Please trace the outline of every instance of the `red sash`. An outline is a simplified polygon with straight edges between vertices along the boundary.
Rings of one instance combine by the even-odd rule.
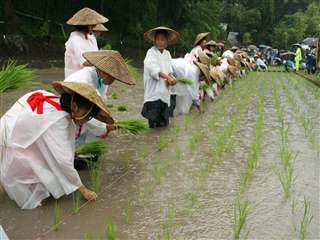
[[[28,97],[27,102],[30,106],[33,112],[34,111],[37,109],[37,113],[39,114],[43,114],[43,107],[45,101],[55,107],[58,111],[62,111],[62,107],[56,102],[50,99],[57,98],[59,97],[53,96],[44,96],[43,93],[39,92],[36,92],[34,93]]]

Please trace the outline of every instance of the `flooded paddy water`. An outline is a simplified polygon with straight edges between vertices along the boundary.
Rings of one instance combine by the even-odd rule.
[[[4,191],[0,189],[0,222],[10,239],[105,239],[114,234],[117,239],[230,239],[236,238],[261,239],[320,239],[319,207],[320,121],[320,89],[298,76],[291,73],[270,72],[262,73],[252,72],[245,78],[239,79],[226,89],[213,103],[205,102],[205,112],[201,114],[194,110],[188,115],[174,117],[168,129],[150,130],[138,136],[132,136],[117,132],[112,133],[107,139],[108,151],[105,156],[102,168],[101,190],[98,195],[98,201],[87,204],[81,199],[82,207],[78,213],[73,213],[74,205],[73,195],[66,196],[58,200],[48,199],[42,207],[27,211],[20,210],[8,197]],[[141,78],[135,87],[128,87],[117,82],[109,88],[109,103],[113,105],[111,111],[116,119],[141,118],[140,112],[143,102],[143,82]],[[52,80],[61,80],[63,76],[63,69],[36,70],[38,77],[30,89],[21,90],[5,94],[1,103],[1,115],[24,93],[32,89],[47,88]],[[56,202],[61,210],[61,223],[57,229],[53,230]],[[90,185],[89,171],[79,171],[84,184]],[[126,105],[129,111],[117,112],[117,106]],[[115,92],[118,98],[112,97]]]

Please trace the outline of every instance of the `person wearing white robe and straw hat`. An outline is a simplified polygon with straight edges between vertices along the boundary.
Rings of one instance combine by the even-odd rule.
[[[53,82],[54,89],[62,95],[58,96],[51,93],[41,90],[28,93],[19,99],[3,116],[0,120],[0,182],[11,199],[15,201],[22,209],[31,209],[41,206],[42,201],[50,196],[50,195],[57,199],[66,194],[70,194],[78,189],[86,200],[96,200],[97,194],[84,186],[74,166],[75,144],[75,126],[83,124],[93,118],[112,125],[114,121],[102,100],[97,94],[95,89],[91,86],[87,84],[59,82]]]
[[[101,51],[87,52],[83,53],[83,56],[87,61],[84,68],[74,73],[64,80],[66,82],[73,82],[90,84],[95,88],[99,96],[105,101],[107,100],[107,91],[110,85],[116,80],[128,85],[135,85],[136,83],[134,79],[130,76],[129,71],[125,62],[121,55],[118,51],[110,50],[99,50]],[[88,122],[77,129],[76,139],[77,146],[89,142],[97,137],[106,137],[110,131],[115,130],[116,126],[106,124],[93,119]]]
[[[196,37],[194,44],[194,46],[190,53],[188,53],[185,55],[185,59],[191,63],[193,63],[198,60],[199,52],[200,52],[204,51],[206,46],[206,40],[208,36],[209,34],[210,36],[210,32],[206,32],[204,33],[199,33]]]
[[[98,47],[96,38],[92,30],[97,24],[107,23],[108,19],[95,11],[89,8],[83,8],[71,17],[66,23],[75,27],[76,31],[71,32],[70,36],[65,45],[65,78],[84,67],[85,60],[81,54],[88,51],[98,51]]]
[[[179,38],[179,33],[170,28],[161,26],[161,27],[154,28],[144,33],[144,36],[146,40],[153,43],[153,47],[148,50],[144,62],[144,103],[142,111],[142,116],[148,119],[150,128],[166,127],[169,123],[169,117],[170,113],[169,108],[171,99],[170,86],[176,85],[176,80],[173,74],[170,51],[166,50],[168,44],[175,44]]]

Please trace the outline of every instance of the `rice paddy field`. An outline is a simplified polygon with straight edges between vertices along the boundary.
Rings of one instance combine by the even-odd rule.
[[[168,129],[149,130],[139,135],[129,135],[123,132],[113,132],[107,139],[107,149],[99,165],[80,172],[84,184],[93,187],[98,193],[98,201],[87,204],[78,193],[57,200],[48,199],[42,207],[33,210],[23,211],[0,189],[0,222],[10,239],[159,239],[163,240],[180,239],[320,239],[319,206],[320,124],[320,88],[300,76],[292,73],[274,72],[250,72],[247,77],[236,80],[232,85],[227,87],[215,101],[204,103],[205,112],[201,114],[193,109],[190,114],[173,118]],[[139,79],[136,86],[130,87],[117,82],[109,88],[108,106],[117,120],[134,119],[142,119],[140,114],[143,102],[143,80]],[[49,70],[36,70],[37,78],[30,88],[2,94],[0,116],[24,93],[32,89],[44,88],[50,90],[49,82],[63,79],[63,69],[51,69]]]

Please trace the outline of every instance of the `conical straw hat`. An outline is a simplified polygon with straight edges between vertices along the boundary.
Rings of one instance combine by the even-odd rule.
[[[168,32],[168,44],[173,44],[177,42],[180,36],[180,34],[174,30],[170,28],[162,26],[159,27],[151,29],[144,33],[144,38],[148,41],[152,42],[154,41],[154,37],[157,30],[163,30]]]
[[[217,85],[221,87],[222,85],[223,78],[222,80],[221,77],[221,76],[217,70],[212,69],[210,72],[210,75],[213,80],[217,83]]]
[[[100,96],[97,94],[96,89],[92,86],[88,84],[81,83],[69,82],[56,81],[52,83],[52,84],[56,91],[60,93],[60,94],[67,93],[76,93],[85,98],[97,106],[100,110],[98,114],[95,118],[100,121],[104,122],[108,124],[113,124],[114,120],[111,115]]]
[[[204,45],[209,46],[217,46],[217,43],[215,41],[211,40]]]
[[[237,71],[237,67],[230,65],[228,66],[228,70],[234,77],[236,75]]]
[[[208,66],[204,64],[199,62],[195,62],[195,64],[199,67],[200,71],[204,74],[206,83],[209,84],[210,84],[211,80],[210,75],[209,68]]]
[[[76,26],[79,25],[86,26],[91,25],[95,25],[108,22],[108,19],[102,15],[91,9],[86,7],[80,10],[71,17],[67,22],[67,24]]]
[[[124,60],[121,55],[118,51],[110,50],[102,50],[98,51],[88,52],[83,53],[83,57],[91,64],[103,72],[108,74],[117,80],[129,85],[135,85],[136,83],[134,79],[130,76],[128,68]]]
[[[101,32],[105,32],[110,31],[102,24],[98,24],[91,29],[94,31]]]
[[[201,63],[207,65],[208,67],[210,63],[210,59],[209,56],[206,55],[203,51],[199,51],[199,55],[198,58],[200,62]]]
[[[207,33],[199,33],[196,37],[194,44],[194,46],[198,45],[199,42],[205,38],[211,33],[209,32],[205,32]]]

